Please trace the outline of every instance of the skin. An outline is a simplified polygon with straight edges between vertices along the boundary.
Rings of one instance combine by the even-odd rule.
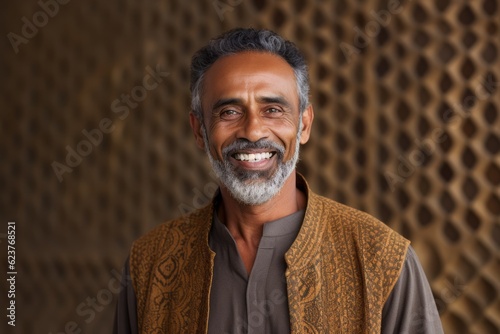
[[[284,161],[290,160],[293,156],[295,145],[304,144],[308,141],[314,116],[313,108],[310,104],[303,112],[302,131],[299,143],[295,142],[299,121],[299,101],[296,82],[292,67],[283,59],[276,55],[260,52],[243,52],[220,58],[208,70],[205,76],[202,96],[203,120],[207,133],[210,151],[214,159],[222,160],[222,150],[236,139],[241,138],[254,142],[263,138],[276,142],[284,146],[286,150]],[[221,185],[222,204],[217,213],[219,218],[224,222],[235,241],[240,255],[249,274],[254,263],[265,223],[284,217],[305,208],[306,200],[304,193],[296,188],[296,174],[292,173],[279,193],[263,205],[249,206],[236,201],[225,187]],[[275,170],[278,159],[274,156],[270,159],[254,163],[246,161],[239,161],[231,157],[230,161],[236,168],[255,170]],[[191,112],[190,123],[193,130],[197,145],[201,149],[205,149],[200,120]],[[247,154],[261,152],[242,152]]]

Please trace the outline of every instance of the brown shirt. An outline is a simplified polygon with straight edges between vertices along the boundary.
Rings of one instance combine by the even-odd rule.
[[[248,274],[239,254],[234,240],[225,225],[221,223],[215,214],[209,240],[210,248],[216,253],[214,265],[214,273],[210,299],[209,327],[208,334],[276,333],[290,333],[285,273],[286,265],[284,255],[294,241],[299,231],[305,211],[299,211],[290,215],[264,225],[263,232],[251,273]]]

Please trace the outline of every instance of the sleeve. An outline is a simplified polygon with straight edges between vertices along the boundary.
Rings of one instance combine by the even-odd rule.
[[[118,300],[116,306],[114,323],[113,334],[138,334],[136,303],[136,298],[130,274],[129,260],[127,257],[123,270],[121,281],[121,289],[118,296]]]
[[[410,245],[401,274],[384,306],[382,316],[382,328],[381,333],[385,334],[402,333],[414,334],[421,333],[433,333],[443,334],[442,326],[437,309],[428,281],[416,255],[412,247]]]

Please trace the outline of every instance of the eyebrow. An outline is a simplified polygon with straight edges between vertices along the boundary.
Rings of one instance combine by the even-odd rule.
[[[280,96],[261,96],[263,97],[258,97],[257,100],[260,103],[266,103],[279,104],[284,106],[287,108],[291,108],[291,106],[289,102],[284,98]]]
[[[243,102],[243,100],[238,98],[222,98],[224,99],[220,99],[215,102],[212,107],[212,110],[215,110],[221,107],[228,105],[235,104],[240,104],[240,106]]]
[[[284,106],[288,108],[292,108],[289,102],[284,98],[280,96],[260,96],[262,97],[257,97],[257,102],[262,103],[270,103],[279,104]],[[234,104],[239,105],[243,104],[243,100],[239,98],[225,98],[217,100],[213,105],[211,110],[215,110],[221,107]]]

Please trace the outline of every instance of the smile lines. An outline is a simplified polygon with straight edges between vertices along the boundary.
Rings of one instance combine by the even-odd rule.
[[[271,152],[264,152],[262,153],[251,154],[239,153],[235,154],[234,157],[236,160],[243,161],[257,162],[262,160],[265,159],[269,159],[275,154]]]

